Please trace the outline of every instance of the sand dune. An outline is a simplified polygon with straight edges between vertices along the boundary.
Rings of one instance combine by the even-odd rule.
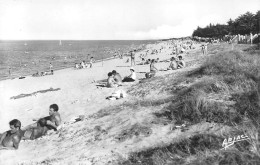
[[[89,164],[95,163],[100,164],[112,163],[121,157],[126,157],[131,151],[135,151],[142,148],[159,145],[161,141],[167,143],[171,138],[180,135],[176,131],[169,134],[169,126],[158,126],[154,127],[151,123],[154,119],[151,113],[159,110],[156,106],[150,110],[137,111],[129,105],[137,100],[129,94],[127,98],[114,101],[104,99],[118,89],[128,90],[138,82],[130,83],[126,83],[121,87],[115,89],[95,86],[98,84],[91,82],[106,79],[109,71],[116,70],[123,76],[129,75],[130,63],[125,63],[127,57],[123,59],[115,59],[103,62],[103,67],[101,62],[94,64],[93,68],[87,69],[76,70],[72,68],[56,71],[54,75],[41,77],[27,77],[24,79],[19,79],[0,81],[0,103],[1,107],[0,112],[0,133],[9,129],[8,122],[12,119],[16,118],[20,120],[23,126],[32,123],[32,119],[42,117],[47,115],[49,105],[55,103],[59,105],[61,115],[63,122],[69,121],[73,116],[82,115],[86,116],[86,120],[65,127],[58,133],[54,133],[39,140],[25,142],[21,142],[19,149],[16,151],[0,151],[0,164],[9,164],[18,163],[34,164],[38,162],[56,164]],[[157,55],[149,55],[150,58],[160,58],[160,60],[170,59],[171,50],[164,42],[152,45],[147,45],[147,49],[158,49],[162,46],[168,47]],[[137,73],[137,79],[145,78],[144,73],[149,71],[149,65],[136,65],[134,67]],[[23,94],[28,94],[43,90],[50,89],[60,88],[60,90],[43,93],[38,93],[34,95],[17,99],[10,99],[11,97]],[[124,137],[123,130],[130,130],[133,132],[137,129],[142,132],[140,136],[132,135],[130,139]],[[193,69],[193,65],[182,70],[158,72],[157,76],[173,73],[179,73]],[[193,60],[192,54],[199,51],[197,46],[195,50],[190,50],[190,54],[183,57],[188,61]],[[163,62],[155,65],[159,68],[165,68],[170,64]],[[135,55],[138,62],[138,56],[140,52]],[[150,95],[151,98],[157,96],[155,95]],[[126,102],[127,106],[121,107]],[[105,114],[109,111],[109,115]],[[15,156],[15,160],[11,159]],[[148,128],[151,128],[150,132]]]

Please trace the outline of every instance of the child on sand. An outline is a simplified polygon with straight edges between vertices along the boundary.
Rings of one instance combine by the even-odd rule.
[[[136,80],[136,74],[134,68],[130,68],[130,70],[131,74],[123,79],[122,82],[132,82]]]
[[[14,150],[18,149],[20,141],[22,137],[23,133],[21,130],[21,122],[19,120],[15,119],[13,119],[13,120],[9,122],[10,128],[10,130],[6,132],[1,135],[0,136],[0,150]]]

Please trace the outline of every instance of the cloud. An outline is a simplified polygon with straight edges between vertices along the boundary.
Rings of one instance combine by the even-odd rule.
[[[126,36],[132,39],[161,39],[179,37],[191,36],[193,31],[199,26],[202,27],[208,26],[210,22],[214,24],[218,23],[222,21],[224,23],[220,16],[215,14],[211,14],[213,15],[206,15],[202,17],[198,18],[191,16],[190,17],[185,19],[179,23],[180,24],[173,26],[175,25],[163,24],[158,26],[147,31],[126,32],[121,33],[117,33],[117,37],[119,38],[125,36]]]
[[[260,0],[248,0],[246,4],[243,0],[237,0],[235,3],[236,7],[231,8],[235,1],[213,0],[181,0],[133,0],[129,1],[115,0],[77,0],[76,2],[72,0],[42,0],[34,1],[30,0],[10,1],[0,1],[0,39],[98,39],[157,39],[187,36],[192,35],[193,30],[197,29],[197,26],[204,27],[210,23],[226,23],[229,18],[235,18],[246,11],[250,11],[255,12],[260,3]]]

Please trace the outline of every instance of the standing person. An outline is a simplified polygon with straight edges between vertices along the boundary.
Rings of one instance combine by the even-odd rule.
[[[177,46],[175,48],[176,52],[177,57],[179,54],[179,45],[175,45]]]
[[[53,66],[52,63],[50,63],[49,68],[50,71],[53,70]]]
[[[135,66],[135,54],[134,53],[136,50],[132,51],[131,52],[131,67],[134,63]]]
[[[23,132],[21,130],[21,122],[19,120],[15,119],[13,119],[13,120],[9,122],[10,128],[10,129],[11,130],[7,131],[1,135],[0,136],[0,150],[14,150],[18,149],[20,141],[23,135]]]
[[[145,74],[146,78],[150,78],[154,77],[156,73],[158,70],[155,66],[155,61],[153,58],[150,65],[150,72]]]
[[[202,47],[202,51],[203,55],[206,55],[207,51],[206,52],[207,47],[206,44],[204,44],[200,47]]]
[[[205,46],[205,53],[207,56],[207,47],[208,43],[206,43]]]
[[[95,61],[93,57],[91,57],[90,60],[89,65],[90,63],[90,68],[92,68],[93,64],[94,60]]]
[[[10,66],[8,71],[9,73],[9,77],[11,77],[11,67]]]
[[[65,55],[64,59],[64,63],[67,64],[67,57]]]

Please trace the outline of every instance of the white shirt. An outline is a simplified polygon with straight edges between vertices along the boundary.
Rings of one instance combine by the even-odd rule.
[[[134,72],[133,71],[129,77],[135,80],[136,80],[136,73]]]

